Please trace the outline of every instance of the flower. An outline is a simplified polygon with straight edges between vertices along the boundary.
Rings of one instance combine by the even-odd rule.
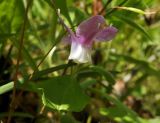
[[[86,20],[81,23],[80,24],[77,28],[75,33],[73,33],[70,29],[68,32],[69,34],[62,39],[63,41],[71,43],[71,49],[70,54],[68,59],[70,60],[74,60],[75,62],[82,63],[91,62],[91,53],[92,45],[94,41],[107,41],[112,40],[115,36],[118,30],[114,27],[113,26],[105,27],[104,25],[106,24],[105,21],[104,17],[100,15],[95,15],[97,16],[90,17],[90,18]]]

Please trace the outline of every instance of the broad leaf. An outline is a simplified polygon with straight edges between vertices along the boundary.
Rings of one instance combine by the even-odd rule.
[[[83,93],[81,89],[76,80],[71,77],[73,76],[60,76],[62,77],[57,77],[46,80],[43,81],[38,84],[38,87],[42,89],[42,98],[44,105],[45,105],[55,110],[59,111],[63,110],[78,111],[82,110],[87,103],[89,99],[89,97],[84,94]]]

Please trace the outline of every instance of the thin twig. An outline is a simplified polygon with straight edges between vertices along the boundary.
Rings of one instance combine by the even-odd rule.
[[[29,7],[31,4],[32,0],[30,0],[27,5],[24,17],[24,22],[22,26],[22,30],[19,42],[20,43],[18,51],[17,61],[15,74],[14,79],[14,85],[12,93],[12,99],[10,104],[10,108],[8,116],[7,123],[10,123],[12,115],[14,112],[15,106],[16,92],[16,85],[18,80],[18,76],[19,68],[20,60],[22,52],[23,45],[24,39],[24,34],[27,21],[27,15],[29,8]]]

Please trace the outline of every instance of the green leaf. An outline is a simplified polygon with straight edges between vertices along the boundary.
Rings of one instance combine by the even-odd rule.
[[[14,84],[14,82],[10,82],[4,85],[0,86],[0,95],[9,91],[13,88]]]
[[[128,118],[129,116],[129,119],[131,119],[131,120],[136,122],[137,123],[141,123],[139,118],[137,114],[133,111],[130,109],[120,101],[114,97],[111,96],[107,94],[96,89],[90,89],[91,91],[95,93],[100,95],[102,97],[110,101],[114,104],[115,104],[115,106],[119,109],[124,111],[124,114],[125,112],[128,116],[128,117],[124,117],[127,118],[127,119],[124,120],[127,120]],[[117,115],[116,112],[115,115]],[[112,110],[114,110],[113,108]],[[107,116],[107,113],[106,114]]]
[[[75,63],[70,63],[68,64],[64,64],[54,67],[49,68],[41,71],[36,72],[32,77],[32,80],[42,77],[44,75],[46,75],[53,72],[63,69],[76,65]]]
[[[83,94],[80,87],[75,79],[71,76],[60,76],[62,77],[57,77],[42,81],[37,86],[43,90],[42,96],[43,104],[46,105],[46,106],[58,111],[64,110],[69,111],[67,110],[74,111],[78,111],[82,110],[89,100],[89,97]]]
[[[113,85],[115,82],[115,80],[111,73],[100,67],[94,66],[90,68],[92,69],[90,70],[92,70],[99,73],[104,76],[107,81],[111,83],[109,84]]]
[[[120,54],[116,54],[112,53],[111,55],[112,57],[116,57],[116,59],[120,59],[118,60],[122,59],[131,63],[134,63],[135,65],[139,65],[144,72],[149,74],[152,75],[156,76],[158,79],[160,75],[160,70],[158,70],[153,67],[147,62],[143,60],[137,59],[130,56]]]
[[[59,104],[61,105],[57,104],[56,104],[51,101],[46,97],[45,96],[44,91],[42,91],[43,95],[42,93],[42,101],[44,105],[49,107],[53,109],[55,109],[59,111],[64,110],[62,111],[67,110],[69,109],[69,105],[67,104]],[[42,88],[42,90],[43,90],[43,89]]]
[[[122,6],[124,7],[115,7],[118,9],[122,9],[130,11],[141,14],[146,14],[143,10],[131,7],[126,7]]]
[[[21,28],[22,22],[23,24],[25,9],[24,8],[23,1],[15,0],[13,1],[17,1],[15,3],[15,9],[12,11],[14,11],[11,23],[11,28],[12,26],[11,32],[19,32]]]
[[[90,86],[94,85],[94,84],[98,82],[94,79],[90,79],[85,81],[84,80],[81,84],[80,82],[80,86],[84,89],[86,89]]]
[[[108,84],[113,85],[115,82],[114,78],[111,73],[107,71],[100,67],[96,66],[91,66],[93,67],[90,67],[77,73],[77,76],[80,78],[89,77],[87,76],[95,77],[100,75],[105,77],[105,79],[109,82],[111,82]]]
[[[61,123],[79,123],[81,122],[77,122],[72,116],[68,115],[62,115],[61,118]]]
[[[136,29],[146,36],[151,42],[152,40],[152,39],[150,35],[148,33],[143,27],[136,23],[131,19],[126,17],[125,15],[125,17],[117,14],[116,13],[115,17],[120,20],[127,24]]]
[[[117,4],[117,2],[120,4],[116,5],[117,6],[121,6],[127,3],[129,0],[123,0],[123,1],[112,1],[112,3],[116,3]],[[112,13],[113,13],[117,10],[113,8],[108,10],[107,11],[105,15],[105,18]]]
[[[6,33],[10,33],[12,31],[16,31],[20,28],[22,21],[24,9],[22,1],[14,0],[10,0],[10,2],[9,2],[5,0],[1,0],[0,5],[0,12],[1,10],[0,15],[0,32]]]
[[[105,116],[108,116],[113,118],[116,117],[123,117],[127,115],[127,112],[122,108],[118,107],[114,106],[116,107],[102,108],[101,107],[99,111],[101,112],[99,113]]]
[[[15,7],[15,0],[10,0],[12,1],[8,2],[5,0],[1,0],[0,5],[0,12],[1,10],[0,14],[0,18],[1,16],[0,21],[0,32],[10,32],[11,28],[11,24],[12,16],[14,15],[12,15],[14,11],[13,11]]]

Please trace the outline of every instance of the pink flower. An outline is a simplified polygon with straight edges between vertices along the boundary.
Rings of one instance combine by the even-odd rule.
[[[73,61],[81,63],[91,62],[91,51],[92,45],[94,41],[107,41],[112,40],[115,36],[118,30],[114,27],[113,26],[105,27],[104,28],[105,22],[105,21],[104,17],[100,15],[95,15],[97,16],[90,17],[90,18],[86,20],[81,23],[80,24],[77,29],[75,33],[68,29],[69,30],[68,33],[70,33],[61,40],[69,42],[71,43],[71,49],[69,57],[69,59],[75,60]]]

